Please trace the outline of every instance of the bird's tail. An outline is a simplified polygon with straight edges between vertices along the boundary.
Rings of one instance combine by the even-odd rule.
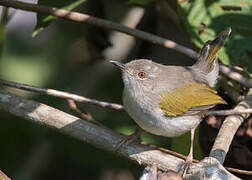
[[[193,66],[195,68],[196,68],[205,73],[210,73],[214,68],[215,61],[217,56],[217,53],[221,48],[224,44],[224,42],[230,34],[231,33],[231,29],[230,27],[220,33],[215,39],[211,41],[207,41],[204,45],[200,52],[200,54],[198,60]]]

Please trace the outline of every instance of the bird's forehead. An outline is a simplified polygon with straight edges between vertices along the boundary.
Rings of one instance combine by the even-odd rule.
[[[143,66],[142,69],[143,70],[147,72],[154,73],[158,72],[159,71],[159,67],[157,65],[153,64],[148,64],[150,65],[147,64]]]
[[[151,69],[151,66],[150,65],[146,65],[142,68],[147,71]]]
[[[148,60],[138,60],[134,61],[130,63],[129,62],[129,67],[133,69],[138,71],[141,70],[151,72],[155,72],[159,69],[157,65],[153,62]]]

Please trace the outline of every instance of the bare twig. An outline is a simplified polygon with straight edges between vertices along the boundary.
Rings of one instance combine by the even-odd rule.
[[[238,82],[242,85],[243,85],[247,87],[252,88],[252,81],[251,81],[240,74],[240,73],[232,71],[231,68],[227,67],[229,66],[221,65],[220,68],[221,73],[228,77],[229,78]]]
[[[131,35],[135,37],[152,43],[157,44],[170,49],[174,50],[191,58],[196,59],[198,58],[198,53],[189,48],[176,43],[176,42],[167,39],[139,30],[127,27],[117,23],[102,19],[91,16],[86,14],[60,9],[33,4],[9,0],[1,0],[0,5],[30,11],[48,14],[61,18],[77,22],[87,23],[101,27],[117,31]],[[252,88],[252,84],[249,80],[238,73],[233,71],[228,67],[220,64],[220,71],[226,76],[234,80],[247,87]]]
[[[235,108],[236,109],[227,110],[223,110],[211,111],[207,111],[203,113],[206,115],[214,115],[223,116],[232,115],[236,115],[251,114],[252,112],[252,108],[245,109],[241,109]]]
[[[146,142],[141,142],[141,144],[145,144],[149,146],[160,150],[164,152],[166,152],[174,156],[182,159],[185,160],[187,159],[187,156],[184,155],[171,150],[160,147],[158,147],[154,145],[150,144],[152,145],[148,144],[144,143]],[[199,160],[193,159],[193,162],[196,163],[201,162]]]
[[[89,114],[87,113],[85,113],[78,108],[74,100],[70,99],[67,99],[67,101],[71,110],[74,110],[72,111],[77,112],[82,119],[85,119],[89,121],[94,121],[93,117]]]
[[[73,100],[79,102],[86,103],[98,106],[112,109],[117,110],[123,110],[123,105],[101,101],[94,99],[92,99],[74,94],[57,90],[51,89],[40,88],[38,87],[32,86],[25,84],[14,82],[0,79],[0,84],[11,87],[15,88],[34,92],[44,94],[61,98]],[[252,112],[252,108],[247,108],[249,109],[238,109],[226,110],[210,111],[206,111],[202,113],[205,115],[217,115],[222,116],[238,114],[251,114]]]
[[[239,174],[252,175],[252,171],[242,170],[234,168],[226,167],[225,167],[228,171],[238,173]]]
[[[126,26],[121,25],[121,24],[98,18],[82,13],[74,12],[56,8],[43,6],[34,4],[15,1],[9,0],[1,0],[0,5],[20,9],[36,12],[49,14],[58,17],[77,22],[83,22],[95,25],[100,27],[114,30],[125,33],[144,40],[148,41],[152,43],[161,45],[167,48],[170,48],[176,51],[192,58],[197,58],[198,54],[194,51],[189,48],[185,47],[174,42],[158,36],[138,30],[130,28]]]
[[[232,69],[236,69],[234,70],[245,73],[251,78],[252,78],[252,73],[248,72],[247,69],[244,68],[240,66],[236,65],[233,66],[229,65],[225,65]]]
[[[119,104],[111,103],[100,101],[93,99],[88,98],[74,94],[69,93],[52,89],[48,89],[42,88],[37,87],[19,83],[4,80],[0,79],[0,84],[7,86],[16,88],[20,89],[34,92],[38,93],[45,94],[49,95],[66,99],[71,99],[77,102],[79,102],[91,104],[98,106],[112,109],[119,110],[123,109],[123,106]]]
[[[242,114],[240,115],[233,115],[229,116],[224,120],[223,124],[220,129],[210,153],[210,157],[213,157],[219,160],[221,164],[223,164],[227,153],[229,149],[229,147],[236,132],[239,127],[244,120],[246,118],[250,115],[246,114]],[[245,99],[245,100],[241,102],[235,107],[234,111],[244,110],[252,107],[252,89],[251,89]]]

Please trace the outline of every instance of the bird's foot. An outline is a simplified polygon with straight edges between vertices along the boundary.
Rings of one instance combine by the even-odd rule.
[[[144,170],[142,175],[139,180],[183,180],[182,176],[175,172],[171,170],[163,171],[158,169],[156,165],[151,165],[153,166],[147,166]]]
[[[123,146],[126,146],[131,143],[135,141],[139,140],[140,136],[145,132],[142,130],[136,130],[134,133],[121,139],[118,144],[117,143],[116,149],[118,149]]]
[[[193,160],[193,158],[192,154],[189,154],[187,157],[185,162],[182,166],[179,171],[179,174],[183,175],[181,176],[184,177],[187,172],[187,171],[192,164]]]

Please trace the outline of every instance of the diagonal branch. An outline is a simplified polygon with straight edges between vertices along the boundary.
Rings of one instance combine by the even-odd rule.
[[[116,153],[120,156],[133,161],[141,165],[151,165],[155,164],[159,169],[165,170],[172,170],[177,172],[185,161],[172,155],[166,153],[162,151],[157,148],[135,143],[128,144],[127,146],[122,146],[118,147],[118,143],[126,136],[124,136],[109,129],[78,118],[54,108],[47,105],[23,98],[7,92],[1,89],[0,90],[0,109],[8,112],[16,116],[18,116],[39,124],[48,126],[57,130],[65,134],[73,137],[81,141],[90,143],[92,145],[112,153]],[[232,177],[237,180],[237,178],[228,172],[220,165],[218,165],[217,169],[220,168],[223,176],[228,177]],[[216,172],[210,172],[209,175],[212,175]],[[197,174],[192,174],[193,176],[197,176]],[[203,169],[205,167],[200,167]]]
[[[77,95],[62,91],[57,91],[59,90],[41,88],[29,85],[4,80],[0,79],[0,84],[7,86],[16,88],[29,91],[38,93],[42,94],[46,94],[52,96],[63,98],[66,99],[70,99],[79,102],[90,104],[102,107],[107,108],[118,110],[122,110],[123,108],[123,106],[119,104],[112,103],[100,101]]]
[[[251,81],[243,76],[239,73],[231,70],[231,68],[225,65],[220,65],[220,72],[230,79],[231,79],[240,83],[240,84],[245,86],[249,88],[252,88],[252,81]]]
[[[219,131],[213,146],[210,153],[210,157],[213,157],[219,160],[220,163],[223,164],[227,153],[229,149],[230,145],[237,130],[240,126],[243,121],[250,115],[247,114],[243,114],[239,115],[232,115],[227,117],[224,121]],[[247,108],[252,108],[252,89],[250,89],[249,93],[246,97],[244,101],[241,102],[235,107],[234,111],[239,111],[243,110]]]
[[[76,22],[87,23],[101,27],[121,32],[152,43],[160,45],[166,48],[172,49],[191,58],[196,59],[198,58],[198,53],[189,48],[181,45],[173,41],[139,30],[130,28],[121,24],[102,19],[91,16],[86,14],[60,9],[33,4],[9,0],[0,0],[0,4],[6,7],[10,7],[14,8],[41,13],[49,14],[53,16],[69,20]],[[247,87],[252,88],[252,82],[247,79],[237,72],[232,71],[228,66],[220,65],[220,70],[223,74],[229,78],[234,80]]]
[[[217,111],[212,110],[204,112],[202,113],[205,115],[215,115],[220,116],[235,115],[243,115],[252,114],[252,107],[245,109],[243,109],[237,108],[229,110],[215,110]]]
[[[61,98],[73,100],[77,102],[85,103],[95,105],[100,107],[113,109],[116,110],[123,110],[123,106],[120,104],[111,103],[88,98],[86,97],[62,91],[51,89],[40,88],[38,87],[20,83],[0,79],[0,84],[6,86],[15,88],[25,90],[42,94],[46,94],[50,96],[53,96]],[[238,114],[252,114],[252,108],[243,109],[237,108],[229,110],[206,111],[202,113],[205,115],[213,115],[224,116]]]
[[[116,153],[121,156],[139,163],[145,165],[157,164],[159,168],[164,170],[171,169],[178,172],[179,167],[184,161],[181,159],[151,147],[143,145],[136,143],[132,143],[126,146],[122,146],[118,147],[118,143],[121,141],[124,136],[113,131],[109,129],[81,119],[41,103],[26,99],[7,92],[1,89],[0,90],[0,109],[4,110],[12,114],[42,125],[46,125],[59,131],[65,134],[73,137],[80,140],[80,141],[87,142],[97,147],[112,153]]]
[[[98,18],[82,13],[75,12],[62,9],[60,9],[52,7],[48,7],[34,4],[15,1],[9,0],[1,0],[0,5],[20,9],[36,12],[48,14],[61,18],[77,22],[82,22],[92,24],[100,27],[109,29],[117,31],[128,34],[141,39],[151,42],[151,43],[158,44],[167,48],[170,48],[176,51],[192,58],[197,58],[198,54],[194,51],[191,49],[178,44],[170,40],[154,35],[150,33],[144,32],[140,30],[133,29],[115,22],[110,21]]]

